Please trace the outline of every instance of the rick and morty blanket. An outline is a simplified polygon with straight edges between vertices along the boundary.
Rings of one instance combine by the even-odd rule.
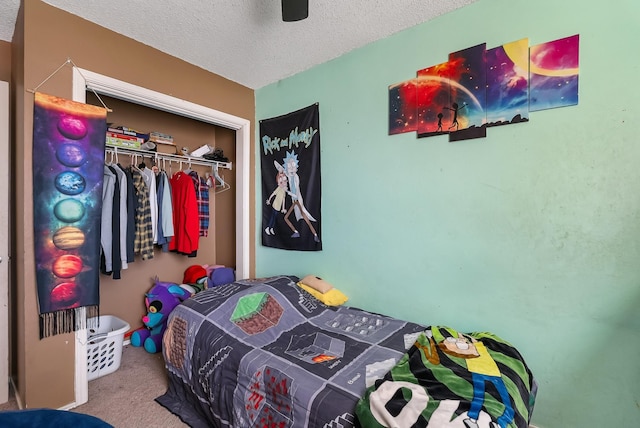
[[[383,377],[370,386],[355,408],[359,424],[363,427],[440,427],[461,428],[528,427],[534,403],[537,387],[532,375],[518,351],[509,343],[490,333],[463,334],[447,327],[431,327],[418,337],[415,343],[397,364]]]

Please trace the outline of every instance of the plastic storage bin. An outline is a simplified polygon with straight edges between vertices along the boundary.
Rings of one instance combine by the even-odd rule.
[[[99,324],[98,328],[88,328],[87,348],[88,354],[87,364],[88,378],[89,381],[116,371],[119,367],[121,362],[124,334],[129,330],[130,326],[128,323],[114,316],[108,315],[101,315],[99,318]],[[90,318],[90,320],[95,320],[95,318]],[[91,321],[89,325],[94,325]]]

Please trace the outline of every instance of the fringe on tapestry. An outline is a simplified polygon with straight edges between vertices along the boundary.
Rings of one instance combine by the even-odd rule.
[[[97,329],[99,326],[99,305],[76,308],[47,313],[40,314],[40,339],[60,334],[69,333],[84,329],[91,328]],[[86,308],[86,313],[82,310]]]

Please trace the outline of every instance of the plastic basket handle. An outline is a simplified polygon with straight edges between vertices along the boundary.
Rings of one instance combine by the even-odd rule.
[[[98,340],[103,340],[107,337],[109,333],[103,333],[99,334],[92,336],[91,335],[88,339],[88,343],[95,342]]]

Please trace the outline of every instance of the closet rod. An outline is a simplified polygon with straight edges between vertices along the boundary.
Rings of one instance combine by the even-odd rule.
[[[177,155],[165,153],[154,152],[146,150],[120,147],[107,145],[105,148],[105,153],[112,153],[116,155],[121,154],[132,154],[150,157],[161,160],[166,160],[205,166],[216,166],[220,168],[232,169],[232,162],[223,162],[181,155]]]

